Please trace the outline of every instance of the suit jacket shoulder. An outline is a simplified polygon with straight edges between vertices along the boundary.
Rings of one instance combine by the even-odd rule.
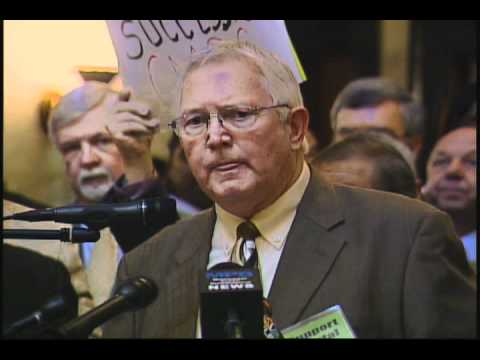
[[[281,329],[314,315],[334,305],[340,305],[358,337],[467,337],[474,336],[475,289],[472,273],[468,267],[462,246],[454,232],[451,220],[443,213],[419,201],[394,194],[328,184],[313,172],[312,179],[297,210],[297,214],[291,228],[277,269],[269,296],[277,325]]]

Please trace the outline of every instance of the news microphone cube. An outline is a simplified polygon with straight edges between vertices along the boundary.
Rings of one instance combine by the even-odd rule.
[[[258,339],[264,338],[263,323],[263,307],[262,303],[263,295],[259,273],[257,269],[236,267],[233,267],[220,270],[213,270],[207,271],[204,277],[200,281],[200,297],[202,338],[209,339],[221,339],[228,338],[226,329],[226,325],[230,318],[229,313],[234,315],[239,322],[243,338]]]

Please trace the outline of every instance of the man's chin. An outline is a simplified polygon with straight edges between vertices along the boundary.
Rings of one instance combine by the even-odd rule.
[[[225,182],[221,184],[215,185],[211,188],[210,194],[213,198],[219,200],[216,202],[220,202],[223,200],[228,201],[237,199],[243,197],[248,193],[249,187],[245,186],[241,186],[236,182]]]
[[[465,209],[469,208],[468,200],[464,199],[441,199],[438,203],[438,207],[443,210],[449,212],[455,211],[455,212],[467,210]]]
[[[91,201],[101,201],[110,189],[112,185],[113,184],[102,184],[104,185],[96,186],[82,186],[80,189],[81,196]]]

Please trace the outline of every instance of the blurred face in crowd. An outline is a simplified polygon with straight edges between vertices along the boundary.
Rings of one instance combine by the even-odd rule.
[[[375,168],[373,162],[361,157],[350,157],[352,158],[342,160],[323,162],[315,166],[329,182],[351,186],[355,186],[365,188],[375,188],[375,173],[374,175]]]
[[[464,210],[475,209],[476,205],[476,128],[461,128],[447,134],[438,141],[433,150],[427,165],[427,181],[431,186],[430,194],[433,204],[444,211],[451,212]]]
[[[297,178],[303,166],[303,156],[300,160],[299,152],[308,123],[308,115],[305,109],[301,108],[290,110],[284,108],[284,114],[288,111],[289,117],[287,122],[283,122],[278,109],[271,109],[259,112],[255,117],[255,122],[247,129],[228,129],[215,118],[210,119],[209,126],[203,134],[193,137],[181,134],[181,142],[191,169],[203,191],[223,208],[238,216],[247,218],[274,202]],[[227,60],[208,64],[194,70],[185,79],[182,96],[181,109],[182,114],[198,111],[215,111],[222,108],[241,106],[251,108],[265,107],[275,105],[261,78],[252,66],[236,60]]]
[[[105,130],[105,115],[104,110],[100,104],[85,114],[79,119],[58,130],[56,139],[58,147],[63,156],[68,177],[79,201],[85,203],[98,201],[103,197],[113,184],[124,172],[123,162],[120,154],[110,135]]]
[[[337,115],[337,125],[334,136],[335,142],[342,140],[347,136],[360,131],[373,131],[385,133],[406,143],[405,136],[406,132],[404,120],[399,104],[392,101],[387,101],[377,106],[353,109],[345,108],[340,110]]]

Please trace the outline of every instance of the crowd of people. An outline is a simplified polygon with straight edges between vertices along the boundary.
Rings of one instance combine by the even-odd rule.
[[[467,117],[438,139],[428,159],[426,183],[419,180],[416,160],[425,138],[425,111],[412,95],[386,78],[360,78],[346,85],[332,104],[329,121],[335,138],[324,150],[308,147],[309,122],[323,120],[310,118],[298,84],[289,67],[271,53],[246,42],[220,41],[204,52],[194,55],[182,75],[177,95],[178,117],[169,123],[172,131],[165,171],[156,166],[151,151],[152,140],[160,124],[146,103],[132,97],[132,90],[114,91],[108,84],[91,81],[63,96],[50,115],[49,136],[63,158],[67,177],[76,196],[75,204],[119,203],[156,197],[165,201],[166,210],[148,223],[122,221],[102,230],[99,242],[67,246],[72,257],[54,266],[62,266],[62,289],[75,290],[79,316],[108,299],[117,285],[134,276],[147,276],[162,289],[152,304],[141,310],[119,314],[90,336],[110,338],[202,338],[199,280],[204,272],[222,263],[251,264],[241,255],[246,237],[238,233],[245,223],[254,229],[253,247],[264,296],[271,304],[276,328],[284,329],[339,304],[353,332],[360,338],[468,338],[476,336],[476,115]],[[29,315],[49,299],[42,292],[37,301],[13,312],[13,275],[4,275],[4,293],[10,294],[3,312],[19,318]],[[26,208],[4,199],[4,211],[8,214]],[[39,248],[35,243],[7,241],[15,248]],[[60,251],[57,243],[55,250],[36,250],[52,258]],[[4,227],[20,227],[18,223],[4,221]],[[168,207],[172,198],[176,206]]]

